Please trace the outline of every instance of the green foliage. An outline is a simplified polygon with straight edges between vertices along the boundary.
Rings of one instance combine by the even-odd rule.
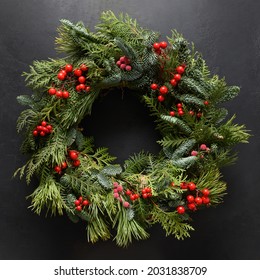
[[[81,21],[75,24],[63,18],[58,29],[57,50],[65,54],[64,58],[34,61],[28,72],[23,73],[26,83],[33,91],[32,95],[21,95],[16,98],[20,104],[27,107],[20,115],[17,121],[17,131],[25,136],[20,150],[29,155],[29,160],[14,173],[25,178],[29,185],[35,175],[39,182],[30,196],[32,210],[39,214],[43,212],[62,215],[66,213],[70,220],[74,222],[82,221],[86,222],[86,232],[88,241],[93,242],[113,237],[118,245],[125,247],[135,239],[142,240],[149,237],[147,230],[151,225],[159,223],[168,235],[172,235],[179,239],[189,237],[193,227],[188,224],[190,221],[186,198],[187,190],[180,188],[181,183],[195,181],[198,191],[208,187],[210,191],[210,205],[216,205],[222,202],[226,191],[226,183],[222,180],[221,167],[235,162],[236,156],[232,147],[239,143],[247,143],[250,136],[245,126],[236,124],[234,116],[226,120],[229,111],[219,105],[234,98],[240,92],[237,86],[228,86],[225,81],[216,75],[212,76],[202,55],[177,31],[173,30],[169,42],[169,47],[158,52],[154,51],[153,44],[159,41],[159,33],[140,27],[137,22],[127,15],[116,16],[112,11],[102,13],[100,22],[92,33]],[[95,148],[93,137],[86,137],[80,124],[83,119],[91,114],[93,104],[99,96],[114,87],[134,89],[148,109],[162,137],[158,142],[162,149],[158,156],[142,151],[128,158],[122,167],[114,163],[115,157],[109,154],[108,149],[104,147]],[[57,80],[57,73],[64,68],[66,64],[73,64],[74,69],[84,64],[90,68],[84,74],[91,91],[77,91],[78,78],[70,72],[64,81]],[[33,136],[33,131],[44,120],[53,126],[53,132],[44,136]],[[70,96],[67,100],[48,95],[49,87],[69,91]],[[122,70],[116,63],[121,56],[130,58],[131,71]],[[170,82],[180,64],[185,68],[180,80],[176,86],[172,86]],[[75,209],[75,201],[81,196],[91,203],[80,211]],[[158,102],[159,88],[163,85],[167,86],[168,91],[163,102]],[[75,166],[75,162],[69,155],[71,150],[78,151],[79,166]],[[140,197],[134,201],[125,193],[128,190]],[[178,214],[176,208],[181,205],[186,209],[186,214]],[[143,192],[148,187],[152,197],[145,197]],[[178,113],[178,103],[182,103],[183,115]],[[153,82],[158,85],[158,90],[152,90],[150,86]],[[207,150],[202,149],[200,144],[206,144]],[[57,167],[64,167],[64,162],[67,167],[57,171]],[[169,115],[169,111],[175,111],[175,116]],[[115,236],[112,236],[111,229],[115,228]],[[120,185],[120,191],[116,189],[116,184]],[[207,208],[203,205],[197,209]]]

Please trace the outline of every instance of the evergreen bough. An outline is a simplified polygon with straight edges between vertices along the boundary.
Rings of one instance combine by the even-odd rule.
[[[39,182],[30,196],[32,210],[38,214],[43,211],[61,215],[66,213],[73,223],[83,219],[86,223],[87,238],[91,243],[101,239],[106,240],[112,237],[111,230],[116,228],[114,239],[119,246],[126,246],[135,239],[140,240],[149,237],[148,228],[158,222],[168,235],[174,235],[178,240],[187,237],[193,228],[189,223],[191,214],[196,210],[221,203],[226,190],[226,184],[221,178],[220,168],[233,162],[235,158],[232,147],[239,143],[246,143],[249,136],[244,126],[234,123],[235,116],[227,119],[227,110],[220,105],[234,98],[240,92],[237,86],[228,86],[225,81],[216,75],[212,76],[202,56],[176,31],[172,31],[167,48],[164,43],[158,49],[159,34],[140,27],[137,22],[126,15],[115,16],[110,10],[101,14],[101,23],[96,26],[96,32],[92,32],[81,22],[74,24],[67,20],[61,20],[61,25],[58,30],[59,36],[56,40],[58,50],[67,55],[63,58],[35,61],[28,72],[24,74],[27,85],[33,90],[33,94],[18,96],[17,101],[28,108],[22,112],[17,122],[17,130],[24,135],[24,141],[21,148],[22,152],[31,155],[27,163],[15,172],[24,177],[29,185],[33,176],[37,176]],[[156,117],[156,127],[163,137],[158,142],[163,148],[158,155],[142,152],[128,158],[122,167],[112,162],[116,159],[109,154],[107,148],[94,148],[93,139],[83,135],[80,123],[86,116],[91,114],[92,105],[101,93],[112,88],[127,88],[136,90],[140,99],[150,110],[152,116]],[[77,77],[69,72],[67,80],[57,80],[57,73],[69,64],[78,69],[84,64],[88,67],[86,78],[90,90],[76,90]],[[201,197],[205,188],[209,191],[207,203],[196,204],[194,209],[187,204],[187,196]],[[33,135],[33,131],[43,120],[52,126],[47,136],[39,137],[40,130]],[[49,95],[48,90],[52,87],[68,91],[71,95],[65,99]],[[131,66],[131,71],[126,71],[115,62],[126,57]],[[176,83],[172,80],[175,76],[177,67],[181,67],[181,80]],[[161,86],[167,86],[168,93],[159,94]],[[189,183],[197,186],[195,191],[191,189]],[[158,99],[158,94],[163,96],[164,101]],[[65,163],[64,169],[56,168]],[[74,151],[74,161],[70,158]],[[82,200],[88,200],[84,206]],[[149,195],[144,196],[145,189]]]

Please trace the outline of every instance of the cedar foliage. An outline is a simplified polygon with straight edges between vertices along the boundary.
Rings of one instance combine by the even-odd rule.
[[[25,136],[21,151],[30,155],[29,159],[15,174],[25,178],[29,185],[33,176],[38,176],[38,183],[30,197],[32,201],[31,207],[38,215],[44,210],[54,215],[66,213],[73,222],[81,220],[86,222],[87,239],[93,243],[101,239],[106,240],[112,237],[111,228],[116,228],[115,241],[120,246],[126,246],[135,239],[140,240],[150,236],[147,231],[152,224],[159,223],[168,235],[173,235],[180,240],[189,236],[193,228],[189,223],[192,213],[187,210],[184,215],[177,214],[176,207],[180,205],[186,205],[187,190],[179,188],[182,182],[195,182],[199,191],[207,187],[210,191],[211,206],[221,203],[226,190],[226,185],[222,178],[220,167],[235,162],[235,155],[231,148],[238,143],[247,143],[249,135],[244,125],[235,124],[235,115],[227,119],[228,113],[221,103],[231,100],[239,94],[239,87],[228,85],[216,75],[212,76],[202,56],[175,29],[168,40],[169,46],[159,54],[154,51],[153,44],[159,40],[159,33],[139,27],[136,20],[122,14],[117,17],[110,11],[102,13],[100,22],[96,27],[96,31],[92,32],[81,22],[74,24],[67,20],[61,20],[56,41],[58,51],[64,53],[66,57],[33,62],[28,72],[23,73],[27,85],[34,93],[30,96],[20,95],[17,99],[20,104],[28,107],[21,114],[17,122],[17,131]],[[116,158],[109,154],[107,148],[95,148],[92,138],[85,137],[79,125],[82,119],[91,114],[92,105],[101,92],[114,87],[125,87],[137,90],[141,100],[150,110],[151,115],[156,118],[156,127],[163,137],[158,142],[162,148],[161,153],[157,155],[141,152],[130,157],[122,167],[113,163]],[[83,63],[89,67],[87,78],[91,86],[91,92],[79,94],[72,83],[67,83],[66,88],[70,93],[70,97],[67,101],[48,95],[48,90],[51,86],[62,87],[64,82],[57,79],[57,73],[69,62],[75,69]],[[43,119],[53,125],[53,133],[41,139],[33,136],[32,131]],[[124,193],[128,189],[138,194],[147,185],[152,189],[152,197],[148,199],[139,199],[133,202]],[[130,202],[130,208],[123,207],[122,203],[113,197],[113,185],[116,181],[124,187],[123,200]],[[149,88],[152,83],[168,86],[169,91],[164,102],[160,103],[157,99],[157,92]],[[177,66],[186,64],[185,72],[175,88],[169,83]],[[123,71],[115,64],[121,55],[130,58],[132,71]],[[80,212],[75,210],[74,202],[80,195],[89,199],[90,205]],[[68,159],[68,151],[73,149],[79,151],[80,166],[74,167]],[[198,150],[204,142],[210,149],[203,154],[204,160],[199,156],[191,156],[191,150]],[[68,167],[62,174],[56,174],[53,168],[65,161],[69,162]],[[185,112],[183,116],[169,116],[169,111],[176,110],[180,101]],[[192,116],[189,111],[195,112]],[[206,107],[205,100],[209,102]],[[196,113],[202,114],[197,117]]]

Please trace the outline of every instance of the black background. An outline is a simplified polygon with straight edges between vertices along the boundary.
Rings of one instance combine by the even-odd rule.
[[[221,0],[215,1],[195,0],[121,0],[72,0],[49,1],[26,0],[0,0],[0,131],[1,135],[0,148],[1,159],[0,164],[0,259],[213,259],[260,259],[260,197],[259,170],[260,141],[259,122],[260,96],[260,2],[251,0]],[[16,133],[16,119],[23,108],[16,103],[16,95],[31,93],[25,86],[21,73],[27,70],[32,61],[57,56],[53,46],[60,18],[67,18],[74,22],[81,20],[92,29],[98,21],[101,11],[110,9],[117,12],[127,12],[143,26],[161,32],[163,40],[170,33],[170,29],[175,28],[189,40],[194,42],[198,51],[202,52],[212,72],[226,77],[227,83],[241,86],[241,94],[233,101],[226,104],[231,114],[237,113],[237,123],[245,123],[254,136],[250,140],[250,144],[236,146],[239,156],[237,164],[224,169],[224,176],[229,186],[224,204],[195,214],[193,224],[196,230],[189,239],[178,241],[171,237],[165,238],[164,233],[159,227],[154,227],[150,230],[151,238],[146,241],[135,242],[126,249],[119,248],[111,241],[88,244],[85,237],[84,224],[72,224],[66,217],[48,218],[34,214],[28,209],[29,203],[25,198],[33,189],[17,178],[12,179],[13,172],[25,162],[25,157],[18,151],[22,140]],[[146,109],[129,93],[125,93],[122,100],[122,93],[116,92],[108,95],[102,103],[96,102],[91,120],[86,120],[89,128],[88,132],[94,135],[98,146],[108,146],[121,162],[134,152],[144,149],[153,152],[159,151],[155,142],[158,136],[154,131],[153,121],[148,117]]]

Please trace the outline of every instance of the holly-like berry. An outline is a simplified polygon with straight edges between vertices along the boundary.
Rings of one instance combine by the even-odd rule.
[[[68,166],[66,162],[62,162],[61,165],[61,169],[66,169]]]
[[[82,203],[78,200],[75,200],[74,202],[75,206],[78,206]]]
[[[162,88],[161,86],[159,90],[162,95],[164,95],[168,93],[168,88],[166,86],[162,86]]]
[[[194,191],[197,187],[195,183],[191,182],[188,184],[188,187],[190,191]]]
[[[183,189],[188,189],[188,184],[184,182],[181,182],[180,184],[180,188]]]
[[[189,115],[193,116],[195,114],[194,111],[190,110],[189,113]]]
[[[129,202],[125,201],[123,203],[123,207],[127,208],[131,207],[130,206]]]
[[[165,99],[163,95],[159,95],[157,98],[159,102],[163,102]]]
[[[125,70],[127,71],[131,71],[132,69],[132,67],[130,65],[126,65]]]
[[[85,90],[86,87],[85,84],[79,84],[78,87],[80,90]]]
[[[187,203],[187,208],[188,206],[189,210],[194,211],[196,210],[196,205],[193,203],[189,203],[188,205]]]
[[[176,79],[172,79],[171,78],[170,83],[174,88],[177,84],[177,83]]]
[[[131,192],[128,188],[125,193],[125,194],[129,196],[130,195],[132,194],[132,190]]]
[[[129,198],[130,196],[130,200],[134,201],[136,199],[134,194],[130,194]]]
[[[203,196],[202,199],[202,203],[205,204],[209,204],[210,202],[210,201],[209,197]]]
[[[61,171],[61,167],[59,166],[55,166],[54,169],[55,172],[60,173]]]
[[[80,76],[78,79],[78,80],[80,84],[84,84],[86,80],[87,79],[83,76]]]
[[[206,106],[209,105],[209,101],[205,100],[207,101],[204,101],[204,105]]]
[[[50,131],[54,128],[50,125],[47,125],[46,128]]]
[[[201,191],[204,197],[205,195],[206,197],[209,196],[210,192],[209,189],[206,188]]]
[[[191,156],[197,156],[198,154],[198,152],[194,150],[191,152]]]
[[[80,66],[80,70],[82,70],[84,72],[88,71],[88,67],[84,64],[81,64]]]
[[[88,86],[85,88],[86,92],[88,92],[92,89],[90,88],[92,87]]]
[[[160,47],[160,48],[164,49],[167,48],[167,44],[168,46],[167,42],[163,41],[159,43]]]
[[[180,110],[179,109],[178,114],[179,116],[183,116],[184,115],[184,111]]]
[[[200,150],[205,151],[207,148],[206,144],[201,144],[200,146]]]
[[[196,197],[195,200],[194,200],[197,205],[201,205],[202,203],[202,198],[200,197]]]
[[[44,131],[41,131],[40,134],[40,136],[44,137],[46,134]]]
[[[68,91],[63,91],[62,94],[62,98],[66,99],[70,97],[70,95]]]
[[[176,74],[175,73],[174,78],[178,83],[181,79],[181,75],[179,74]]]
[[[186,198],[189,203],[190,203],[194,202],[194,198],[195,199],[193,195],[188,195]]]
[[[123,188],[120,184],[117,188],[118,193],[119,192],[122,192],[123,190]]]
[[[89,205],[89,201],[87,200],[83,200],[82,205],[85,206]]]
[[[182,103],[178,103],[177,106],[177,108],[182,108],[183,104],[182,106]]]
[[[181,66],[178,66],[176,69],[177,73],[181,75],[185,72],[185,68]]]
[[[73,160],[77,160],[78,158],[78,152],[74,151],[70,151],[69,153],[69,157]]]
[[[62,98],[63,93],[60,89],[59,91],[56,91],[56,97],[58,98]]]
[[[76,207],[76,210],[80,212],[81,210],[82,212],[82,207],[80,205]]]
[[[198,117],[196,118],[201,118],[202,117],[202,113],[200,112],[198,112],[196,116]]]
[[[48,92],[50,95],[55,95],[56,93],[56,89],[52,87],[52,88],[49,89]]]
[[[161,48],[160,43],[157,42],[153,44],[153,48],[156,50],[159,50]]]
[[[73,160],[73,165],[74,167],[78,167],[81,163],[80,160],[75,160],[74,162]]]
[[[61,80],[65,80],[66,76],[63,72],[60,71],[57,76],[58,79]]]
[[[158,87],[158,85],[154,83],[153,84],[152,83],[150,87],[152,90],[156,90]]]
[[[82,70],[77,68],[78,69],[75,69],[73,73],[74,73],[74,75],[78,77],[82,76]]]
[[[174,117],[175,116],[175,112],[174,111],[170,111],[169,115],[170,113],[170,116]]]
[[[66,64],[64,70],[65,68],[65,70],[67,73],[72,72],[73,68],[74,67],[70,64]]]
[[[182,206],[178,206],[177,208],[177,212],[180,214],[184,214],[185,212],[185,208]]]
[[[46,121],[42,121],[41,124],[41,126],[45,127],[47,124],[47,122]]]
[[[120,69],[124,70],[126,68],[126,64],[122,63],[120,66]]]
[[[33,131],[33,136],[36,136],[34,137],[38,136],[38,131],[36,130]]]

